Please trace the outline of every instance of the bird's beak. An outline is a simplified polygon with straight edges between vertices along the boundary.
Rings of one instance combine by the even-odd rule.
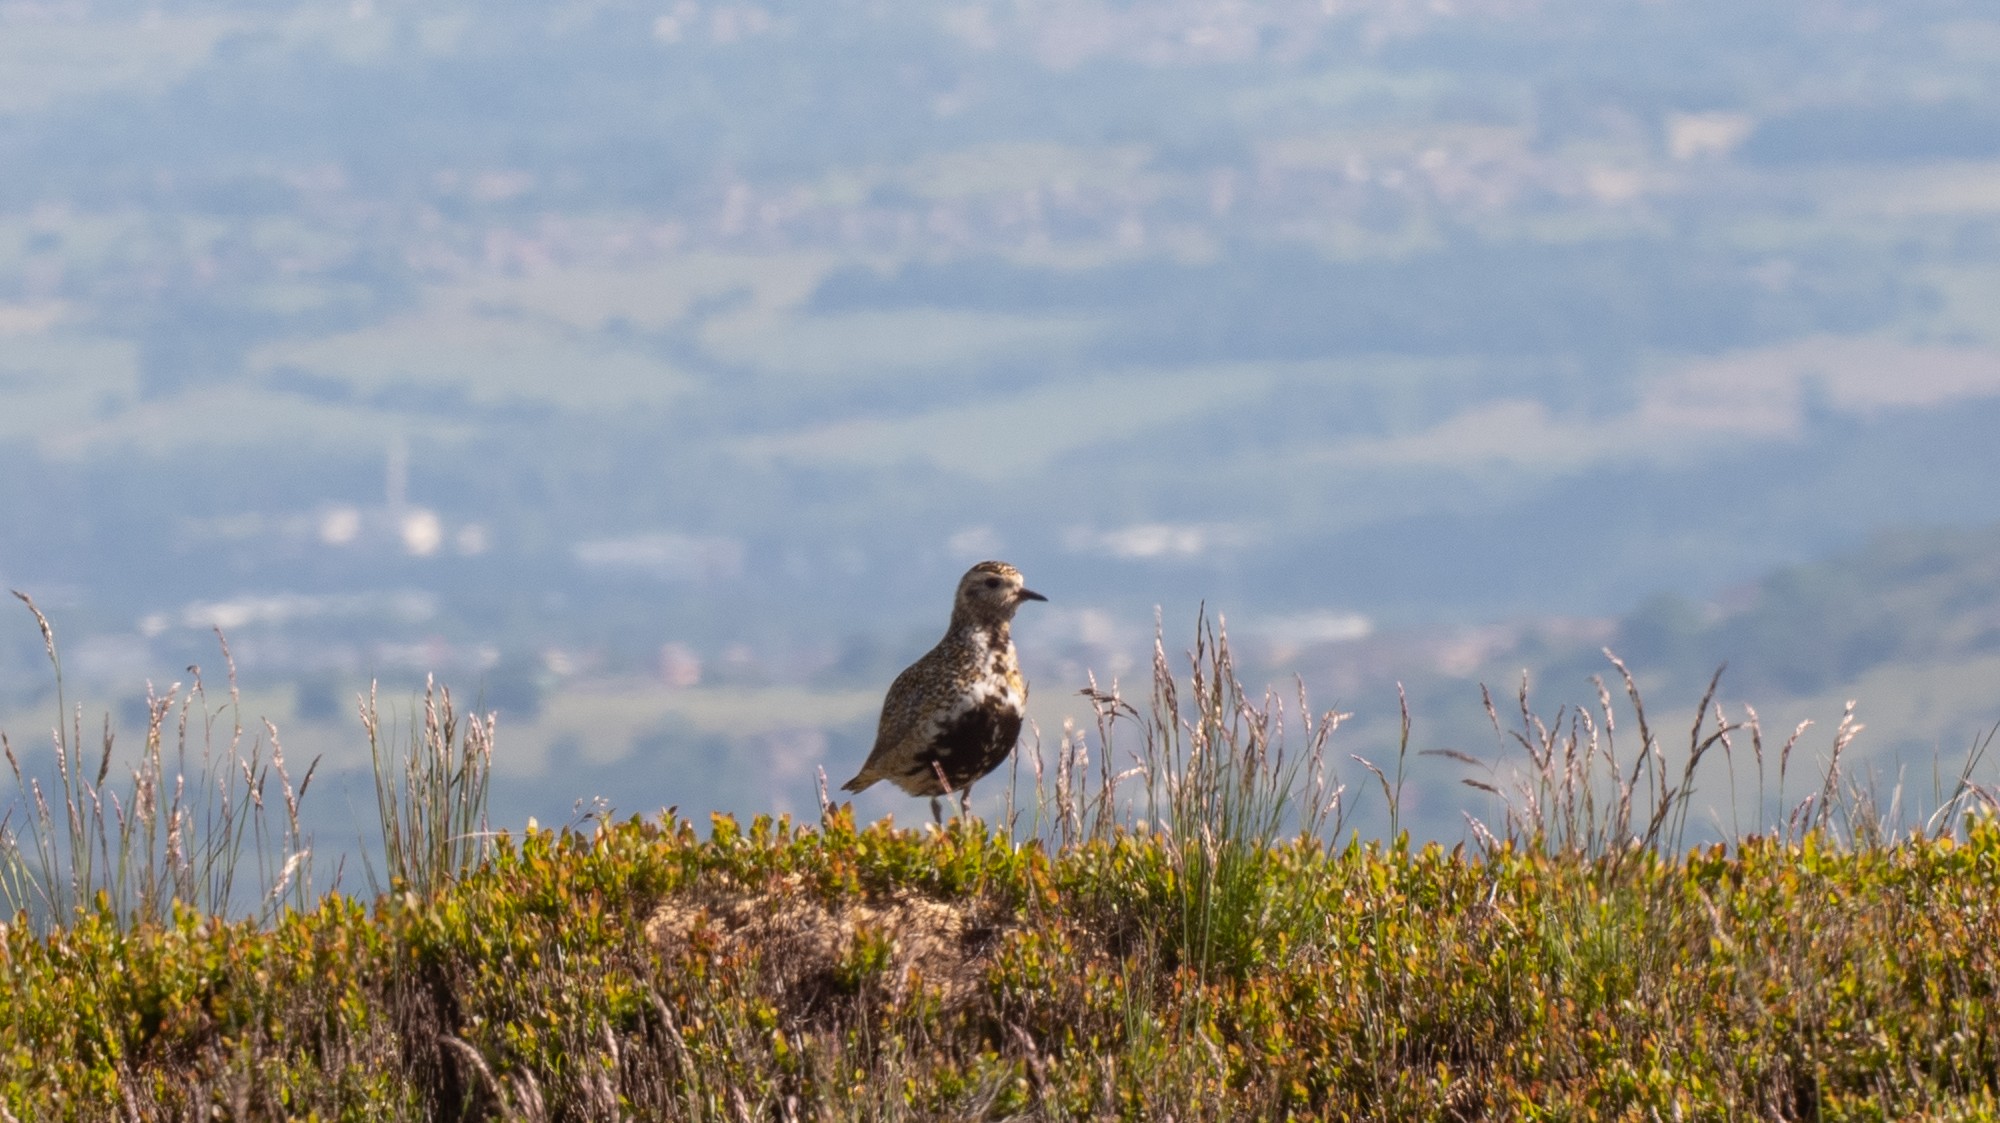
[[[1018,590],[1015,597],[1016,601],[1047,601],[1048,598],[1044,595],[1024,587]]]

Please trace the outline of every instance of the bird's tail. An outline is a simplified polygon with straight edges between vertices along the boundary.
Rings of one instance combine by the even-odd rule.
[[[875,777],[869,777],[865,771],[847,781],[841,786],[843,791],[859,792],[870,786],[875,782]]]

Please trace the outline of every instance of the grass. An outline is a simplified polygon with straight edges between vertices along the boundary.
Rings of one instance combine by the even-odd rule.
[[[482,863],[490,833],[486,813],[496,721],[493,715],[465,717],[456,710],[449,691],[427,678],[422,705],[422,724],[411,731],[408,748],[399,755],[384,734],[379,702],[373,689],[360,705],[359,716],[369,744],[387,884],[381,883],[370,870],[370,884],[374,890],[409,894],[432,900]]]
[[[18,874],[53,902],[0,930],[0,1118],[706,1119],[1854,1119],[1991,1117],[2000,1062],[2000,831],[1979,745],[1933,807],[1910,809],[1854,783],[1840,762],[1856,725],[1836,729],[1824,767],[1805,768],[1804,732],[1779,739],[1703,700],[1683,737],[1659,727],[1621,666],[1592,706],[1538,715],[1524,686],[1503,720],[1513,750],[1495,762],[1464,760],[1495,814],[1470,821],[1461,846],[1344,836],[1346,815],[1370,791],[1398,800],[1404,764],[1351,760],[1370,780],[1350,790],[1333,770],[1340,715],[1243,686],[1221,627],[1203,623],[1184,667],[1159,642],[1144,698],[1092,683],[1096,725],[1028,755],[1036,797],[996,828],[970,819],[923,831],[856,823],[848,806],[826,806],[816,821],[663,818],[489,834],[482,788],[495,730],[434,689],[402,752],[368,699],[390,892],[308,896],[287,880],[280,907],[243,909],[191,882],[134,909],[102,889],[119,859],[144,869],[143,818],[82,819],[76,847],[51,799],[5,832]],[[1727,842],[1689,846],[1689,810],[1725,770],[1756,814]],[[56,788],[88,809],[110,773],[65,749]],[[206,829],[255,841],[255,805],[238,800]]]
[[[0,904],[9,916],[26,917],[34,928],[49,928],[92,913],[103,913],[124,930],[164,924],[181,908],[218,915],[248,911],[267,920],[285,908],[305,908],[314,900],[312,852],[300,826],[299,807],[314,775],[310,765],[295,786],[274,726],[258,737],[244,728],[233,662],[218,632],[219,652],[229,673],[227,702],[212,703],[198,667],[189,667],[192,683],[147,690],[147,728],[138,761],[128,776],[112,774],[115,737],[107,716],[98,742],[87,746],[81,709],[68,710],[54,629],[30,597],[15,593],[36,619],[54,675],[57,716],[52,731],[54,776],[28,775],[12,741],[0,732],[0,745],[21,797],[0,819]],[[256,867],[257,896],[247,900],[237,877],[247,863]]]
[[[1311,920],[1268,876],[1268,867],[1287,840],[1306,846],[1339,834],[1344,789],[1331,782],[1326,747],[1342,716],[1332,711],[1315,716],[1301,690],[1293,712],[1303,744],[1287,745],[1287,706],[1276,694],[1252,696],[1236,676],[1225,633],[1204,616],[1197,623],[1197,643],[1189,655],[1185,700],[1162,639],[1156,636],[1149,700],[1144,711],[1094,681],[1084,692],[1096,712],[1097,774],[1090,772],[1091,743],[1071,726],[1061,740],[1051,789],[1036,757],[1037,819],[1045,807],[1055,812],[1039,841],[1054,853],[1066,853],[1088,844],[1113,845],[1127,837],[1149,838],[1167,861],[1160,891],[1178,919],[1153,949],[1207,977],[1218,972],[1241,975],[1265,959],[1273,943]],[[1113,768],[1128,730],[1139,739],[1127,768]]]

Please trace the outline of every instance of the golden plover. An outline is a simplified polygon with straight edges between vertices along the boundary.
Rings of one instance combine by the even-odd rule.
[[[1020,572],[1006,562],[986,561],[972,567],[959,582],[947,634],[934,648],[896,677],[885,698],[874,746],[860,772],[842,787],[855,793],[886,779],[908,794],[930,797],[934,819],[942,823],[939,796],[958,793],[961,814],[968,808],[970,784],[997,768],[1014,748],[1021,729],[1027,693],[1010,634],[1011,621],[1020,604],[1047,598],[1025,587]]]

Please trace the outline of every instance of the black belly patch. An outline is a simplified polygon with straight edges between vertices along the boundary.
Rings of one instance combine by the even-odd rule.
[[[971,709],[944,727],[933,741],[915,757],[911,771],[899,786],[912,795],[941,795],[948,791],[960,791],[998,767],[1013,749],[1019,737],[1023,721],[1019,712],[1006,707],[992,706]],[[939,782],[938,771],[943,772],[944,785]]]

